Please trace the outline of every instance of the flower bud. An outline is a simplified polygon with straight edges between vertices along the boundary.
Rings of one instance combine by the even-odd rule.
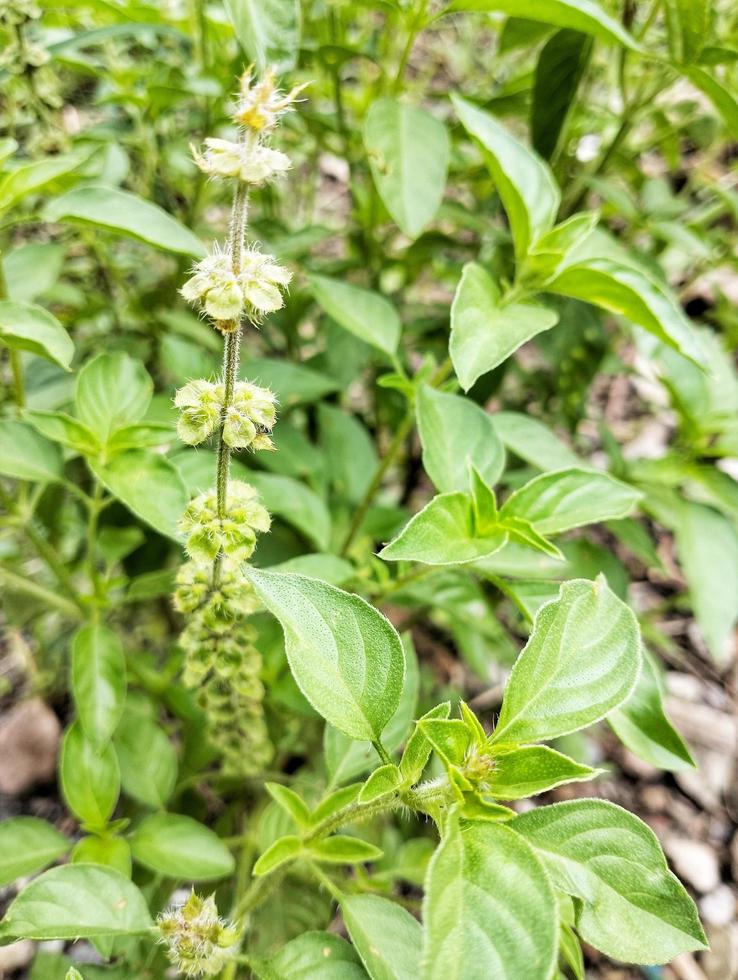
[[[199,169],[210,176],[236,178],[243,182],[256,186],[260,186],[285,173],[292,166],[289,158],[283,153],[266,146],[255,140],[238,143],[222,139],[208,138],[205,142],[205,152],[201,154],[192,147],[193,156]]]
[[[157,923],[162,943],[166,946],[169,959],[178,972],[188,977],[214,976],[220,973],[235,950],[238,939],[238,933],[234,926],[219,917],[213,895],[204,900],[193,891],[182,907],[169,910],[158,917]]]
[[[241,481],[230,481],[224,517],[219,518],[217,508],[217,496],[215,490],[210,490],[193,499],[186,509],[179,523],[180,530],[187,536],[186,548],[191,558],[197,561],[205,562],[214,560],[220,552],[236,560],[246,560],[252,555],[256,544],[256,531],[269,531],[270,521],[268,511],[258,502],[255,488]]]
[[[228,630],[236,619],[250,615],[259,609],[261,604],[252,587],[241,573],[236,562],[224,557],[222,562],[217,587],[213,586],[212,565],[187,562],[179,570],[176,581],[177,587],[173,598],[174,608],[183,613],[197,613],[206,627],[216,632]]]
[[[223,385],[203,380],[196,380],[190,382],[175,393],[174,406],[182,410],[177,426],[177,432],[180,439],[188,445],[197,445],[212,435],[220,421],[224,394]]]
[[[268,434],[276,422],[276,399],[271,391],[248,382],[238,382],[234,390],[232,403],[225,415],[223,437],[226,444],[235,449],[274,449]]]

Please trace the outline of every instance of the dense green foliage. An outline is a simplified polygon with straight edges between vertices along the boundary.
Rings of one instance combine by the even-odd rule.
[[[630,751],[669,771],[693,766],[689,750],[663,711],[659,657],[677,655],[661,623],[664,611],[692,609],[706,651],[719,671],[738,616],[738,495],[730,463],[737,455],[736,315],[720,291],[738,216],[737,193],[722,176],[738,132],[736,14],[697,0],[598,3],[593,0],[456,0],[452,3],[249,0],[172,5],[82,0],[72,6],[23,0],[0,12],[4,64],[0,186],[0,345],[9,382],[0,417],[0,487],[4,509],[0,571],[7,622],[27,654],[4,696],[43,696],[66,723],[59,760],[59,791],[78,828],[72,838],[30,815],[0,825],[0,884],[29,876],[0,923],[0,938],[90,940],[104,964],[79,968],[89,978],[188,976],[542,980],[584,976],[580,939],[613,958],[648,965],[706,944],[694,905],[646,824],[613,803],[587,797],[521,810],[514,802],[599,776],[579,732],[605,720]],[[672,535],[686,590],[664,589],[663,609],[639,609],[628,586],[633,568],[660,576],[664,528]],[[669,418],[643,452],[620,446],[655,404]],[[62,953],[37,956],[35,979],[79,976]],[[454,671],[432,663],[431,648],[440,643]],[[326,931],[339,910],[348,940]],[[623,382],[626,408],[609,404]]]

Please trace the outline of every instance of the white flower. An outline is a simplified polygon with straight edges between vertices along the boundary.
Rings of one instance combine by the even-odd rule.
[[[205,142],[205,151],[202,155],[192,148],[193,156],[198,166],[203,172],[213,176],[236,178],[246,183],[259,186],[284,173],[290,168],[291,162],[285,154],[254,141],[240,143],[209,137]]]
[[[263,133],[273,128],[284,113],[291,110],[300,92],[306,87],[306,83],[296,86],[286,95],[277,88],[274,70],[269,69],[260,81],[254,81],[250,68],[241,77],[240,93],[234,119],[237,123],[256,132]]]
[[[185,300],[199,307],[215,321],[237,323],[243,313],[256,323],[266,314],[280,309],[283,305],[282,291],[291,280],[291,273],[277,263],[273,257],[254,248],[244,248],[241,254],[240,271],[236,275],[229,254],[218,249],[195,265],[193,274],[180,291]]]

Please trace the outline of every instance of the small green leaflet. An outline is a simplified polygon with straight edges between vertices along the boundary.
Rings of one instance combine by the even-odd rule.
[[[4,887],[19,878],[41,870],[70,848],[71,842],[53,826],[40,818],[27,816],[8,818],[0,824],[0,887]]]
[[[585,468],[586,464],[542,422],[521,412],[503,411],[494,413],[491,417],[496,431],[506,448],[535,468],[545,471],[556,470],[573,467]]]
[[[95,746],[102,747],[111,738],[122,715],[126,693],[126,670],[124,653],[118,636],[107,627],[98,624],[84,627],[75,635],[72,651],[72,688],[80,722],[87,737]]]
[[[103,829],[112,814],[118,799],[120,787],[120,775],[117,757],[111,743],[107,743],[103,748],[96,747],[86,736],[78,719],[68,729],[63,739],[60,766],[60,778],[63,795],[70,810],[90,829]]]
[[[599,800],[583,800],[561,803],[536,809],[515,818],[510,826],[530,842],[544,861],[556,887],[576,898],[576,927],[582,938],[610,957],[628,962],[652,964],[668,962],[682,952],[706,948],[706,942],[694,904],[675,876],[670,872],[656,836],[641,820],[614,804]]]
[[[314,274],[310,278],[310,284],[315,298],[324,311],[341,326],[363,341],[390,355],[396,352],[402,327],[397,311],[391,302],[379,293],[349,283]]]
[[[160,812],[147,816],[136,828],[131,839],[132,854],[136,861],[157,873],[173,878],[199,881],[221,878],[232,873],[235,867],[234,859],[229,849],[214,832],[198,821],[185,815]]]
[[[24,422],[8,419],[0,420],[0,475],[16,479],[42,483],[59,481],[62,477],[63,463],[61,453],[57,445],[49,441]]]
[[[460,121],[470,135],[480,142],[485,152],[485,157],[510,224],[517,260],[522,263],[532,243],[553,226],[560,202],[560,193],[549,167],[536,153],[517,140],[493,116],[453,93],[451,98]]]
[[[423,943],[422,980],[487,980],[491,977],[532,980],[549,980],[556,961],[558,942],[558,919],[556,898],[540,860],[522,837],[504,826],[489,822],[460,823],[457,816],[448,819],[441,841],[428,868],[423,909]]]
[[[399,705],[405,674],[405,661],[400,638],[387,619],[362,599],[321,581],[297,575],[258,571],[248,566],[246,573],[266,607],[281,623],[285,636],[287,657],[294,676],[303,693],[317,711],[336,728],[353,738],[371,740],[377,739]]]
[[[497,799],[506,800],[522,799],[547,791],[555,786],[570,782],[587,781],[596,777],[599,771],[578,763],[564,755],[546,746],[521,746],[502,751],[501,745],[494,754],[495,768],[485,782],[485,792]]]
[[[474,402],[461,396],[440,391],[423,384],[418,391],[416,406],[417,421],[423,452],[423,466],[439,492],[466,491],[469,484],[469,462],[474,465],[488,485],[494,485],[501,475],[505,460],[504,449],[497,435],[491,416]]]
[[[153,383],[143,364],[123,353],[103,353],[93,358],[84,365],[77,375],[75,394],[75,407],[80,421],[105,443],[116,430],[141,421],[146,413],[152,398]]]
[[[27,302],[0,301],[0,346],[4,346],[12,350],[26,351],[45,358],[69,371],[74,351],[74,345],[68,333],[55,317],[43,308]]]
[[[445,186],[450,151],[448,134],[445,125],[426,111],[389,98],[383,98],[373,102],[366,116],[364,128],[364,141],[374,181],[384,204],[397,225],[412,239],[417,238],[435,215],[440,204]]]
[[[316,978],[323,980],[367,980],[367,976],[356,952],[348,942],[335,934],[326,932],[308,931],[285,944],[276,954],[264,961],[250,958],[249,965],[260,980],[290,980]]]
[[[531,636],[513,668],[506,688],[499,721],[490,741],[499,744],[549,740],[590,725],[624,702],[632,693],[641,667],[640,634],[635,614],[608,587],[602,576],[595,581],[573,580],[561,585],[558,599],[543,606],[536,616]]]
[[[554,326],[558,319],[558,314],[544,306],[531,303],[505,303],[497,284],[481,266],[473,262],[465,265],[454,298],[451,310],[451,333],[449,349],[454,368],[464,390],[469,390],[477,379],[503,362],[521,346],[539,333]]]
[[[348,933],[366,968],[371,980],[416,980],[419,971],[422,930],[419,922],[400,905],[378,895],[358,894],[345,896],[341,901],[340,907]]]

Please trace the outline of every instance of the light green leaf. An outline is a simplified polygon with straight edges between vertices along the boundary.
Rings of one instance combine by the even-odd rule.
[[[451,818],[428,869],[423,910],[424,938],[421,980],[487,980],[491,977],[513,980],[549,980],[556,961],[558,941],[558,919],[555,895],[539,859],[523,838],[506,827],[493,822],[472,822],[460,826],[458,818]]]
[[[485,152],[485,157],[510,224],[517,260],[522,263],[532,243],[553,226],[560,202],[560,193],[549,167],[536,153],[513,137],[496,118],[455,94],[451,96],[458,117],[468,133],[480,142]]]
[[[98,624],[84,627],[75,635],[72,651],[72,688],[80,722],[87,737],[95,746],[101,747],[109,740],[115,730],[122,715],[126,693],[126,670],[124,653],[119,639],[115,633],[107,627]]]
[[[503,303],[499,288],[487,272],[478,263],[468,263],[464,268],[451,308],[451,333],[449,349],[456,373],[464,390],[469,390],[477,379],[506,360],[522,345],[538,334],[553,327],[559,316],[548,308],[530,303]]]
[[[671,874],[657,839],[651,829],[636,817],[612,803],[599,800],[582,800],[555,804],[528,812],[515,818],[511,826],[531,843],[544,861],[555,886],[576,899],[576,929],[583,939],[610,957],[628,962],[652,964],[668,962],[682,952],[706,948],[706,942],[693,902],[675,876]]]
[[[502,12],[517,18],[536,21],[562,28],[567,28],[589,34],[607,43],[618,43],[633,50],[640,51],[640,46],[630,34],[594,0],[454,0],[446,11]]]
[[[318,408],[318,420],[321,445],[325,454],[327,474],[338,495],[351,503],[358,503],[362,498],[379,464],[374,442],[366,428],[356,416],[328,403],[321,403]]]
[[[68,333],[55,317],[43,308],[30,303],[7,301],[0,301],[0,345],[13,350],[26,351],[51,361],[68,371],[74,352],[74,345]]]
[[[591,470],[570,468],[539,475],[516,491],[508,498],[500,512],[502,520],[508,516],[520,517],[534,524],[537,531],[543,534],[556,534],[580,526],[626,516],[642,496],[637,490],[603,473]]]
[[[165,731],[148,717],[130,711],[125,714],[114,741],[120,767],[122,785],[125,792],[136,800],[155,809],[163,808],[176,786],[178,768],[176,752]]]
[[[608,722],[619,738],[634,754],[655,766],[670,771],[678,771],[694,767],[695,763],[684,740],[668,719],[663,707],[661,687],[657,671],[648,653],[644,650],[642,671],[635,689],[628,700],[608,716]]]
[[[67,731],[63,739],[60,766],[61,788],[69,809],[91,829],[101,829],[105,827],[117,804],[120,788],[120,773],[116,753],[110,743],[98,749],[86,736],[80,723],[76,720]]]
[[[42,411],[25,411],[24,417],[41,435],[49,439],[84,455],[96,455],[100,450],[100,443],[94,433],[86,426],[75,418],[60,412]]]
[[[283,410],[299,404],[312,403],[337,390],[341,386],[338,381],[300,363],[269,358],[255,358],[247,361],[240,370],[240,377],[271,389],[277,396],[280,406]]]
[[[327,724],[324,737],[324,751],[326,764],[331,778],[330,786],[339,785],[365,773],[377,764],[377,753],[371,742],[350,738],[332,726]],[[399,704],[394,714],[387,724],[382,735],[382,743],[389,753],[395,752],[406,739],[416,712],[419,689],[419,672],[417,660],[410,633],[401,636],[405,661],[405,680]]]
[[[575,580],[562,584],[557,600],[543,606],[537,614],[531,635],[513,668],[505,692],[498,724],[491,740],[498,744],[542,741],[555,738],[594,723],[624,702],[633,691],[641,665],[639,628],[633,612],[614,594],[601,576],[595,581]]]
[[[352,563],[333,554],[306,554],[297,556],[270,567],[271,571],[286,572],[300,574],[312,578],[317,578],[336,586],[341,586],[354,576],[354,569]]]
[[[331,516],[323,499],[313,490],[300,481],[287,476],[250,472],[247,481],[256,488],[263,504],[271,514],[282,518],[298,530],[319,550],[326,550],[330,547],[331,525]]]
[[[57,244],[34,242],[17,247],[2,256],[2,269],[6,280],[9,299],[18,302],[32,302],[49,290],[56,284],[62,269],[65,255],[65,247]]]
[[[308,931],[287,943],[267,961],[250,961],[250,966],[260,980],[366,980],[367,976],[354,949],[347,941],[330,932]]]
[[[23,816],[9,818],[0,823],[0,887],[4,887],[17,879],[31,874],[44,868],[66,851],[72,843],[52,825],[36,817]]]
[[[391,355],[396,352],[402,329],[400,318],[393,304],[379,293],[335,279],[313,274],[309,278],[313,295],[324,311],[341,326],[360,339],[386,353]]]
[[[450,151],[448,134],[445,125],[426,111],[389,98],[382,98],[372,103],[366,116],[364,127],[364,143],[376,187],[388,211],[398,226],[412,239],[417,238],[436,214],[444,192]]]
[[[539,794],[564,783],[590,780],[596,777],[599,771],[578,763],[564,755],[546,746],[522,746],[507,750],[501,745],[494,755],[495,769],[485,781],[485,792],[498,799],[509,800],[521,799]]]
[[[132,863],[130,847],[127,841],[119,837],[109,836],[104,837],[92,836],[83,837],[75,846],[71,855],[72,863],[97,864],[110,867],[130,878],[132,871]]]
[[[414,980],[418,977],[421,953],[422,931],[419,922],[400,905],[377,895],[357,894],[345,896],[341,901],[341,912],[350,937],[362,960],[371,980]]]
[[[680,70],[698,60],[703,47],[711,41],[711,17],[712,5],[710,0],[667,0],[665,8],[670,50],[673,56],[680,64]]]
[[[293,790],[279,783],[267,782],[265,788],[274,801],[288,814],[296,825],[302,829],[310,825],[310,811],[303,799]]]
[[[185,815],[161,812],[149,815],[136,827],[131,838],[131,847],[134,860],[155,872],[172,878],[199,881],[217,879],[233,873],[235,862],[229,849],[214,832],[195,819]]]
[[[690,81],[708,97],[722,118],[732,139],[738,139],[738,102],[731,91],[705,70],[694,65],[679,69]]]
[[[160,207],[132,193],[107,186],[87,186],[74,189],[49,201],[42,211],[43,220],[50,222],[71,221],[116,232],[139,240],[168,252],[174,252],[199,258],[205,255],[205,248],[197,237],[187,228]]]
[[[386,618],[362,599],[320,581],[297,575],[266,572],[248,568],[247,575],[266,607],[281,623],[285,636],[287,657],[294,676],[303,693],[317,711],[336,728],[353,738],[372,740],[377,739],[399,705],[404,679],[405,667],[403,651],[399,636]]]
[[[49,870],[30,883],[12,902],[0,927],[0,935],[42,940],[139,934],[145,932],[153,925],[144,897],[136,886],[117,870],[89,864],[68,864]]]
[[[586,464],[543,423],[532,417],[519,412],[503,411],[492,414],[491,418],[497,434],[508,449],[527,463],[543,471],[558,470],[572,467],[585,468]]]
[[[148,450],[129,450],[117,455],[106,463],[98,461],[88,461],[91,469],[104,486],[133,513],[160,533],[177,542],[181,540],[177,527],[177,522],[189,500],[184,484],[174,464],[164,457]]]
[[[254,865],[252,873],[257,877],[267,875],[283,864],[294,859],[302,850],[302,842],[300,838],[294,835],[288,835],[280,838],[272,843],[261,855]]]
[[[447,719],[450,712],[450,702],[444,702],[431,709],[417,722],[404,750],[400,765],[400,769],[404,779],[412,784],[420,779],[431,755],[432,747],[422,728],[421,722],[433,719]]]
[[[0,182],[0,210],[4,210],[25,196],[40,189],[57,178],[73,171],[89,156],[89,151],[50,156],[24,164],[4,176]]]
[[[0,475],[22,480],[43,483],[61,480],[63,469],[63,461],[58,447],[35,431],[29,424],[15,420],[0,420]]]
[[[225,4],[242,48],[256,65],[261,74],[270,66],[281,72],[289,70],[295,66],[300,43],[300,0],[226,0]]]
[[[688,585],[696,619],[710,652],[718,663],[726,663],[732,649],[732,634],[738,618],[738,536],[731,522],[711,508],[685,501],[677,510],[676,537],[677,553]]]
[[[416,405],[417,422],[422,446],[424,467],[439,492],[466,491],[469,485],[469,463],[474,465],[488,485],[495,485],[504,468],[505,454],[490,415],[470,399],[436,390],[424,384],[419,390]]]
[[[402,775],[396,765],[389,763],[378,767],[369,777],[362,788],[358,798],[359,803],[368,803],[396,792],[403,784]]]
[[[624,317],[645,329],[698,364],[702,361],[702,352],[692,325],[674,299],[663,286],[644,271],[633,266],[626,266],[607,258],[591,258],[566,266],[546,287],[548,291],[582,300]]]
[[[102,353],[86,363],[78,373],[75,394],[75,406],[80,421],[91,429],[104,444],[115,430],[138,422],[144,417],[151,401],[153,390],[153,383],[143,364],[123,353]]]
[[[382,851],[375,846],[359,838],[346,835],[334,835],[327,838],[317,840],[306,846],[307,851],[312,859],[320,863],[339,864],[356,864],[379,860],[382,856]]]

